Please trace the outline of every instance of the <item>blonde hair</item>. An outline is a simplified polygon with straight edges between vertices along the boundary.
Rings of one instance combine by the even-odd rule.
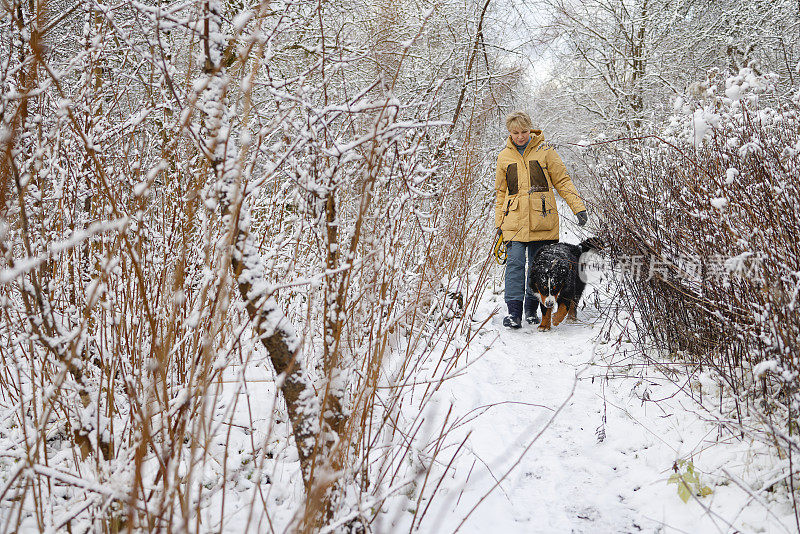
[[[522,130],[526,129],[530,130],[532,127],[532,121],[530,117],[526,112],[522,111],[514,111],[506,116],[506,127],[510,132],[515,127]]]

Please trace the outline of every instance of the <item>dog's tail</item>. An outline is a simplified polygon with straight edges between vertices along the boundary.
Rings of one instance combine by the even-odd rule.
[[[599,251],[605,248],[605,244],[602,238],[596,236],[594,237],[590,237],[582,241],[579,245],[581,249],[582,253],[584,253],[590,250],[594,250]]]

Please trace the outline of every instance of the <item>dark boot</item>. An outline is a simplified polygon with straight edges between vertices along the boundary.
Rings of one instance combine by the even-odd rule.
[[[517,329],[521,327],[522,311],[522,302],[516,301],[507,301],[508,315],[503,320],[503,326],[508,328]]]
[[[524,315],[525,321],[529,324],[534,324],[539,322],[537,310],[539,303],[538,299],[534,297],[530,297],[526,296],[524,304]]]

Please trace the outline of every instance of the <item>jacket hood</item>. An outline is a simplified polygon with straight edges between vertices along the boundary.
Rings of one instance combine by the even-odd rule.
[[[526,150],[530,148],[535,148],[544,141],[543,130],[533,129],[529,131],[531,132],[531,139]],[[516,146],[513,141],[510,135],[509,135],[506,143],[506,147],[513,150],[517,150]]]

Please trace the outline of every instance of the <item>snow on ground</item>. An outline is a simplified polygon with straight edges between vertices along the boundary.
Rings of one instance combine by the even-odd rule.
[[[451,419],[462,421],[445,439],[449,445],[438,459],[433,474],[447,473],[432,501],[417,502],[419,483],[389,499],[372,527],[376,534],[415,532],[435,534],[450,532],[512,534],[555,533],[616,533],[797,532],[792,507],[780,485],[774,486],[788,460],[775,458],[767,448],[719,430],[688,393],[636,359],[632,345],[599,335],[613,295],[599,295],[597,288],[589,288],[577,324],[563,323],[545,334],[528,325],[515,332],[501,326],[504,310],[499,267],[472,319],[475,330],[488,319],[459,359],[460,370],[436,392],[430,427],[436,429],[452,406]],[[284,531],[302,491],[296,467],[296,453],[288,440],[284,422],[271,433],[265,428],[276,400],[270,396],[244,402],[269,379],[267,361],[248,372],[249,385],[235,379],[226,389],[232,401],[238,397],[241,403],[218,408],[236,412],[227,461],[229,478],[237,484],[225,502],[227,531]],[[681,501],[676,485],[667,483],[676,466],[685,475],[686,464],[690,460],[702,486],[713,490],[710,496]],[[269,517],[260,512],[249,518],[247,511],[255,500],[268,503]],[[703,377],[706,398],[716,396],[713,380]],[[260,455],[267,455],[263,473],[253,468]],[[413,402],[404,409],[409,420],[417,416]],[[217,506],[205,524],[212,525],[219,519]],[[446,464],[463,440],[464,444],[450,467]]]
[[[597,339],[601,329],[600,311],[587,305],[576,324],[563,323],[549,332],[538,332],[535,325],[512,331],[503,328],[500,321],[505,310],[501,294],[486,296],[475,314],[476,324],[494,314],[469,350],[464,373],[446,382],[437,400],[440,414],[453,405],[453,417],[482,414],[448,437],[454,447],[471,433],[422,521],[419,532],[513,533],[744,532],[796,532],[794,516],[785,493],[762,491],[783,460],[770,457],[765,448],[722,435],[714,424],[704,421],[690,397],[651,368],[641,377],[644,367],[625,356],[626,345],[602,344]],[[667,484],[675,463],[681,460],[691,461],[701,484],[713,490],[712,495],[683,502],[679,497],[676,484]],[[408,532],[415,501],[405,500],[406,511],[389,523],[379,521],[376,532]],[[722,469],[737,477],[748,492],[728,480]],[[677,466],[685,475],[685,464]],[[600,441],[600,428],[606,433]]]

